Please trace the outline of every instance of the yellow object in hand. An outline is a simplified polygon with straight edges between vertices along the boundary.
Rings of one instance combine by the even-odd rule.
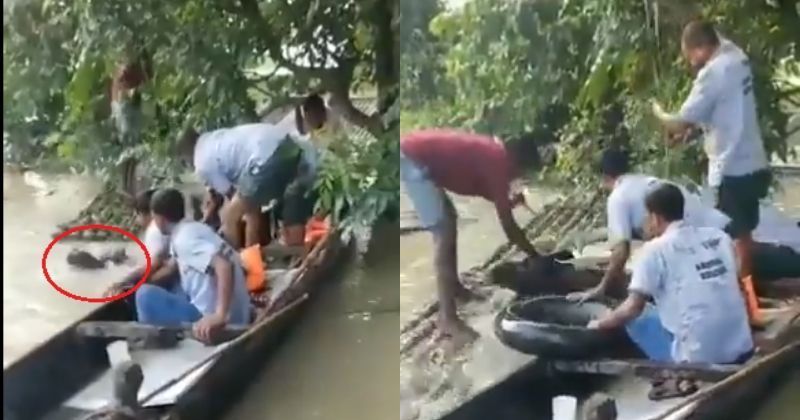
[[[657,101],[654,100],[651,102],[652,110],[655,116],[662,120],[669,119],[669,115],[665,112],[663,108]]]

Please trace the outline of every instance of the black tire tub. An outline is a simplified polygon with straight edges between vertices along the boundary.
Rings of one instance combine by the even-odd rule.
[[[523,353],[551,359],[590,359],[603,357],[612,354],[629,345],[623,329],[611,330],[598,330],[585,328],[590,320],[599,318],[612,310],[614,302],[589,301],[581,304],[569,301],[563,296],[542,296],[513,302],[503,309],[495,318],[495,334],[504,345]]]

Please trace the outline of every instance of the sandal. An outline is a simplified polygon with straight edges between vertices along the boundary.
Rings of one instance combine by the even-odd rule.
[[[698,388],[695,382],[689,379],[669,379],[665,380],[661,380],[653,381],[651,389],[648,395],[648,398],[653,401],[659,401],[672,398],[684,397],[697,392]]]

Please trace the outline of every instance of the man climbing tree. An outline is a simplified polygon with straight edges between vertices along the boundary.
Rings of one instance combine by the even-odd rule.
[[[111,115],[116,129],[116,141],[125,148],[129,148],[141,143],[142,116],[141,111],[141,88],[150,78],[152,71],[146,54],[141,53],[127,53],[125,58],[118,65],[112,79],[111,86]],[[135,170],[139,160],[132,156],[128,156],[119,165],[123,190],[133,197],[137,193],[135,184]]]
[[[142,53],[128,53],[118,66],[112,80],[111,89],[111,110],[119,142],[126,146],[137,144],[141,133],[141,87],[149,80],[151,71],[146,55]]]

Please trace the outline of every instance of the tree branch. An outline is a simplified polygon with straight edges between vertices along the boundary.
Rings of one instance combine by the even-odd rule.
[[[373,136],[378,137],[385,133],[385,128],[379,114],[368,115],[363,112],[353,105],[350,95],[349,88],[343,89],[331,90],[330,106],[335,109],[348,121],[353,124],[363,128],[370,132]]]
[[[352,81],[352,74],[358,61],[351,58],[343,58],[337,61],[339,67],[333,68],[301,66],[284,56],[282,48],[284,44],[279,36],[272,32],[272,28],[264,21],[263,16],[256,0],[240,0],[240,15],[249,20],[255,33],[259,35],[263,41],[264,51],[278,66],[290,70],[298,78],[302,80],[318,79],[326,90],[332,90],[333,85],[346,82],[348,89]]]
[[[295,77],[301,80],[318,79],[322,89],[331,93],[331,106],[335,108],[350,122],[367,130],[376,137],[384,133],[385,129],[379,114],[367,115],[353,105],[350,95],[350,90],[355,69],[359,62],[358,57],[348,56],[337,57],[337,67],[333,68],[301,66],[284,56],[280,37],[273,33],[272,29],[264,20],[256,0],[240,0],[240,15],[249,20],[253,29],[262,38],[265,51],[276,64],[291,71]],[[391,15],[388,23],[392,24]]]

